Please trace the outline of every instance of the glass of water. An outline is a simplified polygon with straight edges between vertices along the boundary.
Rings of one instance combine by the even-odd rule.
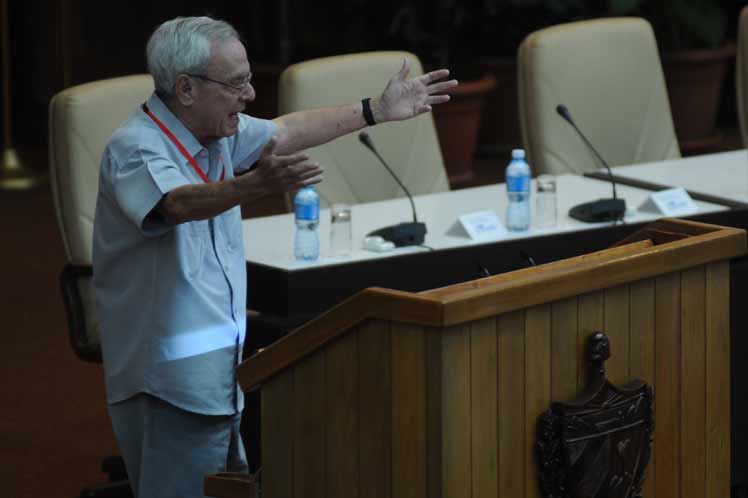
[[[351,205],[346,204],[333,204],[331,207],[330,244],[330,256],[345,256],[350,254],[352,249]]]
[[[556,178],[552,175],[541,175],[536,178],[536,189],[535,224],[537,228],[552,228],[556,226],[557,220]]]

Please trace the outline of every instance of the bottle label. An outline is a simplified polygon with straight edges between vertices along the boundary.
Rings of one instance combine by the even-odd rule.
[[[530,177],[525,175],[519,175],[517,176],[510,176],[506,178],[507,192],[529,192],[530,182]]]
[[[319,207],[316,203],[309,205],[300,205],[298,203],[295,207],[295,215],[296,219],[312,221],[317,221],[319,218]]]

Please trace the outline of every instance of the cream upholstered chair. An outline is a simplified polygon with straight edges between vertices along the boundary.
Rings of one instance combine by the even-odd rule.
[[[91,280],[93,221],[97,194],[100,162],[103,151],[112,133],[153,91],[154,85],[150,75],[136,75],[94,82],[69,88],[55,95],[49,106],[49,156],[53,201],[64,246],[67,264],[62,270],[60,281],[67,315],[72,348],[81,359],[92,362],[102,362]],[[109,474],[110,484],[83,490],[81,496],[97,497],[132,496],[121,459],[117,457],[105,458],[102,469]]]
[[[736,71],[736,82],[737,112],[739,120],[742,138],[744,146],[748,147],[748,6],[744,6],[740,12],[738,24],[738,32],[737,36],[738,40]]]
[[[568,108],[575,122],[611,166],[661,160],[679,157],[680,152],[672,121],[665,83],[653,30],[648,22],[639,18],[608,18],[556,25],[530,34],[520,45],[518,59],[518,70],[520,121],[523,140],[531,165],[536,173],[582,173],[595,170],[601,166],[572,128],[556,112],[557,105],[562,104]]]
[[[406,52],[384,51],[335,56],[307,61],[289,66],[281,76],[279,84],[279,108],[280,114],[306,109],[357,101],[363,98],[379,96],[390,77],[397,73],[406,57],[411,63],[411,76],[423,74],[422,65],[416,56]],[[323,206],[336,202],[353,203],[367,202],[403,196],[401,189],[377,160],[359,141],[357,134],[350,134],[327,144],[309,149],[308,154],[324,168],[323,182],[317,186]],[[428,113],[410,120],[377,125],[367,130],[378,150],[413,195],[450,190],[432,116]]]
[[[153,92],[154,86],[150,75],[144,74],[98,81],[69,88],[54,96],[49,106],[49,158],[53,199],[68,264],[63,271],[61,281],[69,322],[72,345],[78,356],[87,361],[101,361],[98,336],[98,322],[95,316],[90,278],[91,274],[93,225],[101,157],[108,140],[117,127]]]

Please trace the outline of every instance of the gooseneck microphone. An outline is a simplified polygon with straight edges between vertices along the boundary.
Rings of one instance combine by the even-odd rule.
[[[613,221],[622,219],[626,210],[625,200],[617,198],[617,194],[616,185],[610,165],[608,164],[574,122],[569,111],[565,105],[559,104],[556,108],[557,113],[567,122],[570,124],[586,145],[590,149],[607,171],[612,187],[613,199],[602,199],[577,205],[571,208],[569,212],[569,216],[583,222],[598,222]]]
[[[368,234],[367,236],[379,236],[386,240],[391,241],[396,246],[400,246],[419,245],[423,244],[427,230],[424,223],[418,222],[413,197],[409,191],[379,153],[376,149],[368,133],[363,131],[358,134],[359,141],[371,151],[403,190],[410,201],[413,217],[413,222],[405,222],[379,229]]]

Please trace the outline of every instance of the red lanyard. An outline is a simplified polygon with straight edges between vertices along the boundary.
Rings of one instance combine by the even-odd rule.
[[[163,123],[150,111],[145,103],[142,106],[143,110],[154,122],[170,139],[179,150],[190,163],[195,171],[205,183],[210,183],[210,179],[205,174],[192,156],[187,151],[181,143]],[[225,174],[225,165],[223,162],[223,157],[219,155],[222,165],[222,172],[219,181],[223,181]]]

